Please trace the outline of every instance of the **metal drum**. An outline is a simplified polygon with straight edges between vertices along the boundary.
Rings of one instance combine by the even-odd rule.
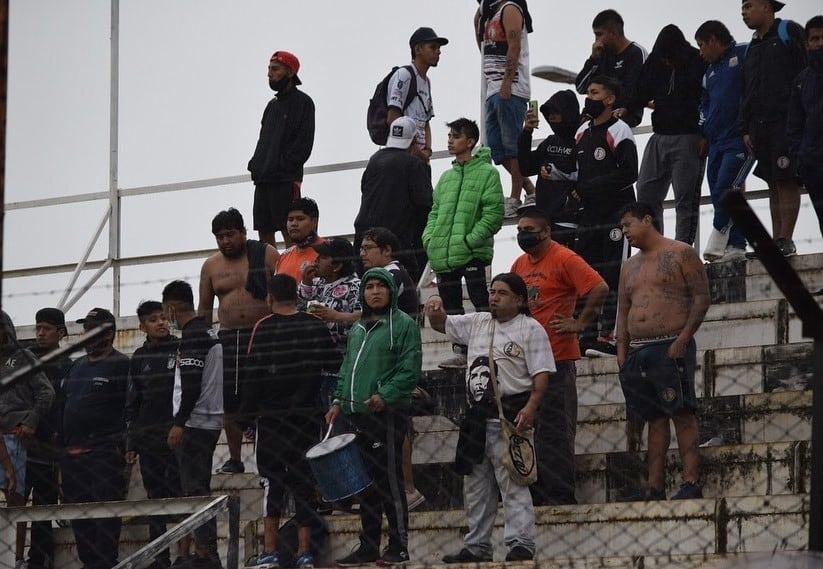
[[[309,449],[306,455],[313,473],[321,491],[323,499],[328,502],[334,502],[357,494],[372,483],[370,477],[355,441],[355,435],[350,433],[328,438]]]

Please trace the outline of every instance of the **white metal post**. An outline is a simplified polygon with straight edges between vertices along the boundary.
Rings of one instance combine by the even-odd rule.
[[[120,240],[121,234],[121,218],[120,197],[118,191],[118,152],[119,142],[118,126],[119,104],[119,0],[111,0],[110,96],[109,199],[110,203],[109,244],[108,258],[112,261],[112,284],[113,302],[112,311],[115,316],[120,316],[120,296],[121,274],[120,260],[121,252]]]

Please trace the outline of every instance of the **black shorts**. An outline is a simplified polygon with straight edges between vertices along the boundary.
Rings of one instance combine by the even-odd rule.
[[[240,400],[240,382],[242,374],[241,365],[246,354],[252,330],[248,328],[219,330],[218,335],[223,351],[223,397],[224,413],[231,414],[238,412]]]
[[[255,186],[253,206],[253,226],[256,231],[286,231],[286,221],[290,205],[296,199],[300,197],[300,181],[289,181],[270,184],[259,184]]]
[[[311,515],[311,504],[314,498],[314,480],[305,454],[319,439],[321,420],[320,411],[316,416],[300,415],[274,415],[258,421],[256,445],[256,456],[257,464],[264,488],[264,509],[266,517],[279,517],[282,512],[284,495],[287,490],[291,491],[295,499],[298,523],[302,526],[307,525]]]
[[[789,159],[788,144],[785,133],[786,124],[785,120],[777,120],[757,124],[751,129],[750,134],[754,147],[754,155],[757,160],[757,164],[754,170],[755,175],[770,184],[778,182],[798,180],[797,163]]]
[[[659,341],[646,343],[630,349],[619,377],[626,402],[627,420],[636,422],[671,416],[682,409],[697,410],[697,401],[695,392],[696,346],[693,339],[688,343],[685,358],[675,360],[670,358],[667,352],[673,340],[668,339]]]

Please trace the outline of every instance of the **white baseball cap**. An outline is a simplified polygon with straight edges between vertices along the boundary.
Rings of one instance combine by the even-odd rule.
[[[417,125],[415,120],[406,116],[401,116],[393,121],[390,126],[389,135],[386,144],[386,148],[408,149],[415,137],[417,129]]]

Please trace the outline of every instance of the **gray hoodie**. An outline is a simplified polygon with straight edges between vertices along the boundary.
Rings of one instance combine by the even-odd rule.
[[[54,389],[42,370],[26,376],[0,392],[0,433],[8,433],[21,424],[36,430],[40,419],[48,414],[55,396]],[[37,360],[32,353],[19,347],[16,340],[16,332],[11,318],[3,310],[0,318],[4,335],[3,342],[0,346],[0,377],[6,377],[19,368],[26,366]]]

